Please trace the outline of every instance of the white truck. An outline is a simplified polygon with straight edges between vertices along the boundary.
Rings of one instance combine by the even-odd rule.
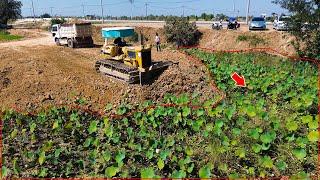
[[[278,16],[274,21],[273,25],[273,29],[278,30],[276,31],[281,31],[281,30],[285,31],[289,30],[289,26],[288,26],[287,22],[290,18],[290,16],[282,15],[280,16]]]
[[[55,42],[58,46],[63,45],[69,45],[67,46],[71,48],[80,47],[93,47],[94,45],[92,37],[92,27],[91,23],[77,23],[73,24],[56,24],[52,26],[51,32]]]

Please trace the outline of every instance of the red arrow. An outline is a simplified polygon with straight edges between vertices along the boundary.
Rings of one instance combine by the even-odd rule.
[[[231,75],[231,78],[235,81],[235,85],[239,87],[246,87],[245,77],[244,79],[244,77],[239,75],[235,72]]]

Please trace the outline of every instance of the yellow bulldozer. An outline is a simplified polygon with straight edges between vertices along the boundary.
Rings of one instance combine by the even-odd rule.
[[[140,82],[140,84],[144,81],[149,80],[154,78],[161,72],[174,63],[168,61],[164,62],[158,61],[153,62],[151,58],[151,45],[144,45],[143,40],[142,33],[139,37],[140,41],[140,45],[134,46],[126,43],[124,39],[125,37],[129,37],[134,35],[134,28],[130,27],[114,27],[112,28],[102,28],[102,37],[105,39],[105,43],[101,51],[103,59],[96,62],[95,67],[97,72],[101,73],[109,77],[112,77],[126,82],[131,84],[135,83]],[[109,39],[113,39],[113,43],[108,42]]]

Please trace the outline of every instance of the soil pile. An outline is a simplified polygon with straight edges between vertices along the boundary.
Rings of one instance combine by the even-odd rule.
[[[200,47],[211,48],[218,50],[228,50],[235,49],[239,50],[248,48],[259,47],[269,47],[278,50],[282,52],[286,52],[292,55],[296,54],[294,48],[290,43],[295,39],[291,35],[286,32],[270,31],[260,31],[248,32],[229,30],[219,30],[221,31],[213,30],[206,30],[202,29],[203,36],[200,42]],[[245,41],[239,41],[238,38],[240,36],[251,36],[253,35],[266,42],[264,43],[258,44],[255,46],[250,45],[250,43]]]

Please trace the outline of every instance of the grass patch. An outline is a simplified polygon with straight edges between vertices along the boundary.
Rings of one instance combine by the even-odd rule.
[[[7,41],[12,41],[19,40],[23,38],[23,36],[15,35],[11,35],[9,32],[5,31],[0,31],[0,42]]]
[[[250,35],[247,34],[243,35],[239,35],[237,38],[237,42],[248,42],[250,46],[254,46],[254,47],[258,45],[263,45],[267,44],[266,40],[261,37],[258,37],[260,36],[253,34],[255,35]]]

